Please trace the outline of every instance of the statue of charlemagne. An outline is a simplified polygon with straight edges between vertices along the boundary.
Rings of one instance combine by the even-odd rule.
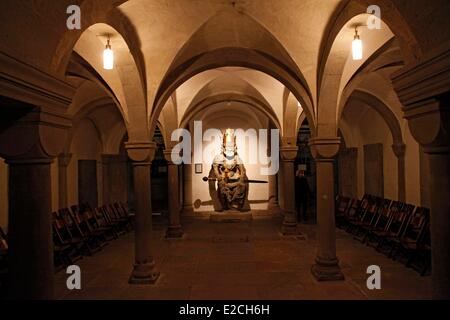
[[[224,132],[223,137],[222,152],[214,158],[212,166],[212,173],[217,182],[217,194],[222,210],[236,209],[234,210],[245,211],[249,210],[248,199],[248,181],[245,168],[237,152],[235,131],[232,129],[228,129]]]

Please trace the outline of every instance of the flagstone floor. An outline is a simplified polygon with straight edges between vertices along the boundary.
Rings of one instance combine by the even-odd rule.
[[[301,224],[299,228],[304,237],[284,237],[279,233],[280,217],[260,217],[250,222],[228,223],[215,223],[205,219],[184,218],[183,225],[186,234],[182,240],[164,240],[164,224],[155,222],[152,245],[157,266],[161,274],[155,285],[129,285],[127,281],[133,264],[134,246],[134,238],[132,233],[123,236],[119,239],[111,242],[102,250],[91,257],[86,257],[76,262],[80,266],[82,274],[82,289],[69,291],[66,286],[67,275],[64,270],[56,274],[56,294],[58,299],[189,299],[193,300],[202,299],[282,299],[430,299],[430,277],[420,277],[416,271],[405,267],[402,263],[390,260],[386,256],[355,240],[342,230],[337,229],[337,251],[342,269],[346,277],[345,281],[333,282],[317,282],[310,273],[310,268],[315,256],[316,248],[316,225]],[[374,264],[381,267],[381,290],[368,290],[366,284],[366,268]]]

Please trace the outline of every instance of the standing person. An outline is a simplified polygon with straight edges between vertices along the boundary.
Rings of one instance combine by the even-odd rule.
[[[296,193],[296,205],[297,211],[298,221],[302,220],[307,222],[307,212],[308,198],[310,194],[310,190],[308,182],[305,176],[304,171],[299,169],[296,173],[295,185]]]

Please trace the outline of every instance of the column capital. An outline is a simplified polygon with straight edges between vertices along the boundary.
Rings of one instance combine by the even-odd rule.
[[[129,158],[134,162],[148,162],[150,163],[153,159],[155,155],[156,149],[157,148],[156,143],[147,141],[130,141],[125,143],[125,147],[127,151]]]
[[[401,158],[405,156],[406,146],[405,144],[393,144],[392,147],[393,151],[397,158]]]
[[[327,161],[331,160],[338,154],[341,141],[341,137],[314,137],[309,140],[309,144],[311,151],[312,155],[316,161]]]
[[[72,158],[73,154],[69,153],[61,153],[58,157],[58,166],[61,167],[67,167],[69,164]]]
[[[280,152],[281,160],[284,162],[292,162],[296,159],[298,150],[298,148],[297,146],[287,145],[282,145],[279,150]]]
[[[412,135],[423,147],[425,152],[434,154],[450,152],[450,104],[448,100],[448,89],[450,86],[450,47],[448,46],[440,51],[424,57],[416,64],[405,67],[393,74],[392,81],[395,90],[403,106],[403,111]]]
[[[7,100],[5,108],[13,110],[15,108],[24,115],[0,133],[0,155],[9,161],[28,161],[32,159],[39,159],[54,158],[63,150],[71,123],[66,117],[56,114],[42,111],[42,108],[17,101]]]

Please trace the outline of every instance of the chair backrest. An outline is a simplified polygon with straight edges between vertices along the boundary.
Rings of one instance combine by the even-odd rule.
[[[400,237],[404,230],[408,221],[410,216],[414,210],[415,206],[410,204],[405,204],[401,209],[397,210],[392,213],[391,220],[387,226],[387,230],[393,233],[398,237]]]
[[[429,209],[422,207],[417,207],[415,211],[411,214],[407,224],[402,235],[402,238],[412,242],[417,242],[421,240],[424,233],[426,227],[429,221]]]
[[[53,212],[52,215],[52,227],[54,234],[54,240],[55,240],[61,244],[65,243],[64,242],[72,240],[73,238],[72,232],[70,231],[70,227],[66,224],[66,220],[64,218],[64,214],[65,210],[60,208],[59,212]]]
[[[385,199],[385,200],[382,205],[379,209],[378,214],[375,221],[373,225],[373,227],[379,230],[385,230],[393,212],[392,209],[394,208],[391,203],[395,202],[388,199]]]

